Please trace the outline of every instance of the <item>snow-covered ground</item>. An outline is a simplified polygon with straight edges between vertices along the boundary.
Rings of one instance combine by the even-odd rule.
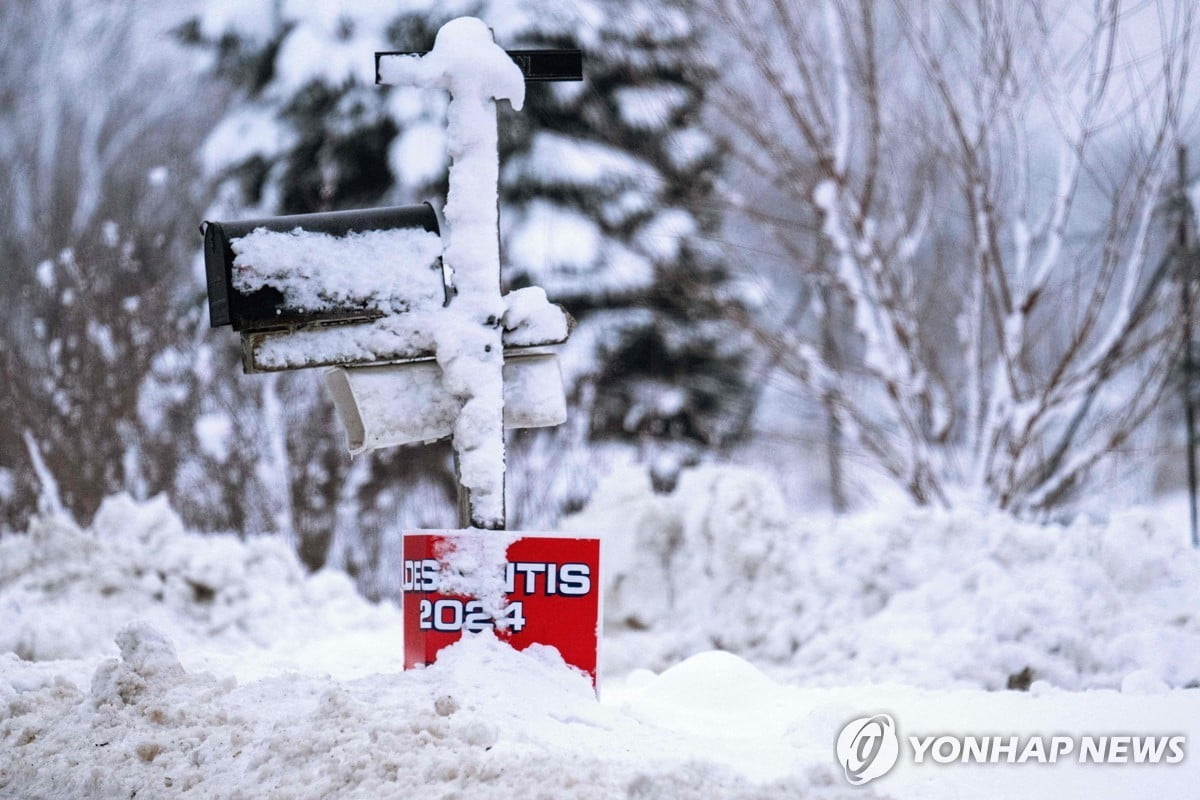
[[[606,538],[606,626],[599,702],[586,678],[566,667],[553,650],[515,652],[488,636],[470,637],[427,669],[403,672],[399,610],[362,601],[343,574],[306,575],[282,542],[189,534],[164,502],[111,498],[86,530],[60,518],[38,519],[27,534],[0,538],[0,797],[566,797],[1177,797],[1200,784],[1200,767],[1189,749],[1200,739],[1200,688],[1200,651],[1200,561],[1183,534],[1147,511],[1064,527],[1040,527],[974,512],[896,511],[840,519],[789,518],[768,479],[746,470],[706,467],[686,472],[674,494],[655,495],[640,472],[615,475],[565,528],[594,530]],[[1054,764],[915,764],[907,736],[997,736],[1187,736],[1182,764],[1078,764],[1077,753]],[[847,783],[833,745],[846,722],[880,712],[893,716],[902,739],[899,763],[891,773],[861,788]],[[1004,690],[1011,675],[1033,681],[1028,692]]]

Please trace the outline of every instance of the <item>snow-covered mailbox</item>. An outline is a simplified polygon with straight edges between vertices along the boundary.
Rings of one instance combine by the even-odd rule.
[[[232,222],[206,222],[203,229],[210,318],[212,326],[230,325],[242,335],[243,369],[248,373],[327,367],[326,380],[353,453],[402,444],[439,440],[451,435],[458,401],[442,386],[434,337],[456,288],[443,269],[439,221],[431,204],[422,205],[287,216]],[[534,326],[521,310],[545,295],[513,293],[503,333],[505,424],[512,429],[558,425],[567,418],[560,374],[554,355],[538,349],[565,341],[567,325]]]
[[[328,364],[321,351],[301,354],[294,348],[270,347],[295,331],[369,322],[391,315],[400,306],[414,309],[444,302],[439,223],[433,207],[426,205],[295,215],[230,222],[205,222],[202,228],[211,326],[229,325],[245,337],[244,367],[247,372],[271,371]]]

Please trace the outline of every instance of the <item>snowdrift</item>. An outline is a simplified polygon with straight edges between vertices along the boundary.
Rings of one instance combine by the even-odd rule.
[[[88,660],[116,654],[115,634],[132,619],[144,621],[167,633],[178,647],[193,658],[187,666],[235,670],[241,676],[256,676],[293,668],[350,670],[355,677],[395,668],[402,662],[400,615],[395,606],[365,603],[344,573],[325,571],[309,576],[283,541],[269,538],[238,539],[229,535],[203,536],[186,532],[180,520],[161,497],[140,505],[126,496],[115,496],[104,503],[86,530],[61,517],[36,519],[26,535],[0,538],[0,655],[9,651],[25,661]]]
[[[588,508],[563,526],[604,534],[607,590],[601,698],[549,648],[516,653],[488,636],[469,637],[428,669],[402,672],[400,612],[361,600],[344,574],[306,574],[282,541],[188,534],[164,502],[110,498],[87,530],[59,518],[38,519],[27,534],[0,538],[0,797],[389,797],[419,792],[428,797],[871,797],[871,790],[847,786],[831,751],[839,727],[865,710],[888,709],[908,727],[1156,730],[1191,731],[1200,715],[1200,691],[1179,689],[1200,679],[1200,564],[1183,536],[1146,513],[1044,528],[966,511],[951,514],[906,510],[840,519],[790,518],[768,480],[745,470],[707,467],[685,473],[674,494],[656,495],[643,475],[627,471],[606,482]],[[1170,791],[1198,778],[1188,761],[1187,771],[1054,771],[987,774],[996,794],[978,793],[979,774],[961,769],[934,788],[925,773],[901,765],[877,791],[900,797],[1123,795]],[[1032,691],[991,693],[1028,666]]]
[[[605,532],[606,665],[611,673],[641,666],[659,670],[694,653],[715,648],[737,653],[789,682],[826,686],[890,680],[929,688],[963,687],[1005,689],[1011,676],[1071,689],[1119,687],[1124,679],[1161,687],[1200,686],[1200,553],[1191,548],[1185,531],[1145,511],[1130,511],[1102,523],[1080,519],[1069,525],[1036,525],[977,511],[886,510],[840,518],[790,517],[775,488],[763,475],[740,469],[704,467],[684,473],[674,494],[654,494],[643,472],[629,471],[604,481],[586,510],[565,527]]]
[[[596,704],[589,680],[571,671],[553,651],[517,653],[490,637],[475,637],[453,647],[434,668],[341,682],[326,677],[291,674],[238,686],[236,679],[185,672],[168,640],[147,624],[134,624],[117,634],[122,656],[102,662],[86,690],[61,679],[29,684],[7,699],[7,712],[0,714],[0,792],[22,797],[197,797],[314,799],[412,796],[502,798],[605,798],[613,796],[691,798],[843,797],[831,770],[759,784],[716,766],[661,752],[648,734],[620,715]],[[592,755],[603,732],[623,724],[632,752]]]

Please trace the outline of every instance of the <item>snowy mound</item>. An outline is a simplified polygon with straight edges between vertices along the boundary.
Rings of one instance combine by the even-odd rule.
[[[433,797],[691,798],[872,797],[873,793],[925,800],[972,796],[985,784],[999,796],[1173,796],[1195,776],[1169,768],[996,771],[993,764],[931,773],[906,763],[868,789],[847,785],[832,746],[844,724],[884,708],[908,731],[980,730],[1063,731],[1182,731],[1196,739],[1200,691],[1168,689],[1195,673],[1196,560],[1166,529],[1143,517],[1046,529],[963,513],[855,517],[840,522],[790,522],[769,482],[744,470],[700,469],[685,475],[676,494],[656,496],[639,480],[614,480],[574,524],[608,532],[608,631],[603,650],[612,666],[670,668],[602,674],[599,703],[588,680],[546,647],[517,653],[486,634],[463,639],[428,669],[400,671],[401,625],[395,608],[371,605],[355,595],[345,575],[306,575],[283,542],[189,535],[164,503],[110,499],[88,531],[60,519],[38,520],[27,535],[0,539],[0,797],[391,797],[414,792]],[[960,685],[991,686],[1024,665],[1032,669],[1033,692],[986,692]],[[1073,693],[1050,687],[1072,683],[1121,688]],[[932,688],[877,684],[886,677]]]
[[[341,683],[322,677],[287,675],[238,687],[235,680],[185,672],[168,640],[148,625],[137,624],[118,632],[121,655],[98,666],[87,691],[60,680],[21,682],[19,666],[0,672],[0,753],[0,789],[31,797],[193,797],[380,798],[418,790],[423,796],[489,798],[538,797],[750,798],[851,796],[848,788],[835,785],[833,768],[810,768],[801,775],[755,784],[730,770],[698,762],[655,743],[663,733],[626,714],[597,705],[589,680],[565,665],[553,650],[515,652],[489,635],[469,638],[450,648],[432,668]],[[688,684],[694,677],[684,673],[666,684]]]
[[[208,668],[235,657],[239,675],[258,675],[291,668],[323,669],[354,656],[362,675],[402,664],[400,613],[390,605],[374,606],[357,595],[347,575],[327,571],[309,576],[283,541],[263,538],[242,541],[232,536],[189,534],[162,498],[140,505],[126,496],[116,496],[103,503],[90,529],[82,530],[65,518],[34,519],[28,535],[0,538],[0,653],[11,652],[27,662],[115,655],[114,636],[130,621],[145,620],[172,637],[192,666]]]
[[[995,689],[1042,679],[1062,688],[1118,687],[1132,673],[1143,683],[1181,687],[1200,684],[1200,558],[1184,535],[1146,513],[1129,513],[1102,524],[1080,520],[1066,527],[1029,525],[998,514],[912,510],[863,514],[840,519],[789,517],[776,490],[765,477],[745,470],[707,467],[685,473],[673,495],[654,494],[643,472],[615,476],[600,488],[587,509],[566,524],[571,529],[598,531],[606,536],[605,665],[611,674],[639,666],[661,669],[695,652],[716,648],[733,651],[786,678],[815,686],[893,680],[926,687],[966,686]]]
[[[359,599],[344,574],[307,576],[282,541],[189,534],[162,500],[139,504],[120,496],[107,501],[87,531],[61,518],[38,519],[27,534],[0,541],[0,796],[62,798],[144,796],[346,798],[393,796],[419,786],[436,796],[605,798],[614,796],[692,798],[844,797],[834,766],[823,757],[811,765],[786,756],[763,766],[759,742],[734,757],[713,761],[709,738],[680,735],[676,724],[722,676],[758,673],[748,664],[711,671],[682,665],[679,673],[644,677],[625,703],[598,705],[590,681],[544,647],[518,653],[488,636],[471,638],[446,651],[430,669],[400,672],[402,633],[398,611]],[[762,675],[757,691],[766,695],[783,689]],[[725,708],[709,697],[710,716],[744,711]]]

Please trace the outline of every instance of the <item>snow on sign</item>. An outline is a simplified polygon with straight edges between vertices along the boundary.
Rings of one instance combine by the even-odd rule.
[[[519,49],[505,51],[521,71],[526,82],[582,81],[583,77],[582,68],[582,51],[574,48],[568,49],[541,49],[537,50]],[[423,56],[425,52],[387,51],[379,51],[375,53],[376,63],[376,83],[386,83],[382,78],[380,66],[383,59],[398,56]]]
[[[537,644],[554,646],[569,664],[590,675],[595,686],[600,618],[599,545],[597,538],[575,538],[546,534],[463,531],[422,531],[405,534],[402,582],[406,669],[434,663],[437,652],[459,640],[464,633],[492,632],[519,650]]]

